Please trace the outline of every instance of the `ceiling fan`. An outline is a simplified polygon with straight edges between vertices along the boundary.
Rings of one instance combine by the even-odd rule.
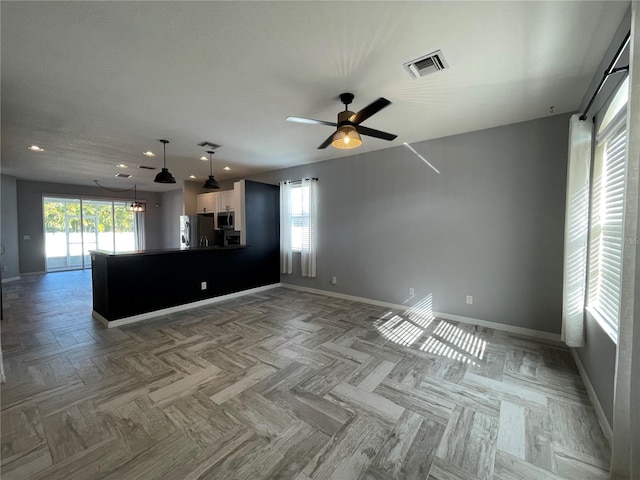
[[[348,110],[348,105],[351,104],[354,98],[354,94],[350,93],[342,93],[339,97],[341,102],[345,105],[345,110],[339,113],[337,123],[292,116],[286,118],[287,121],[300,123],[322,125],[337,127],[337,130],[324,141],[317,149],[323,149],[330,145],[340,149],[349,149],[359,147],[362,143],[360,135],[364,135],[391,141],[398,137],[396,135],[362,126],[361,123],[387,106],[392,103],[388,100],[381,97],[356,113]]]

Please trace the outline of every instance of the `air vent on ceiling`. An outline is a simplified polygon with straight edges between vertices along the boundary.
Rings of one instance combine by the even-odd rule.
[[[213,150],[222,146],[211,142],[205,141],[202,142],[198,144],[198,145],[202,147],[209,147],[209,149]]]
[[[116,177],[123,178],[129,178],[133,175],[121,173],[119,173],[115,175]]]
[[[139,165],[141,166],[137,166],[139,167],[137,168],[150,170],[154,170],[157,168],[155,167],[147,166],[143,165]]]
[[[436,51],[404,64],[405,69],[415,78],[423,77],[441,70],[449,68],[447,63],[445,60],[441,51]]]

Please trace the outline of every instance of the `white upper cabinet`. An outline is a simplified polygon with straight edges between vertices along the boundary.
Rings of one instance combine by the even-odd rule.
[[[214,192],[197,195],[197,214],[210,213],[217,213],[217,200],[215,191]]]
[[[237,210],[238,208],[236,199],[237,195],[236,195],[235,189],[225,191],[217,192],[217,204],[218,212],[233,211]]]

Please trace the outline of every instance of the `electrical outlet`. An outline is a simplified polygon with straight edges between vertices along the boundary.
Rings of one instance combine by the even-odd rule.
[[[202,282],[201,283],[201,290],[206,290],[207,288],[207,283],[208,282],[204,281]]]
[[[466,298],[466,304],[473,304],[473,296],[469,295],[467,295]]]
[[[331,283],[331,285],[336,285],[337,281],[337,277],[336,276],[332,276]]]
[[[415,294],[415,289],[413,288],[409,288],[409,294],[410,296],[414,296]]]
[[[30,235],[24,235],[23,238],[25,240],[30,240]]]

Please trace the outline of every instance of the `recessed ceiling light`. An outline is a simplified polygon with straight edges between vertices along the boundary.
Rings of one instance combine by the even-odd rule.
[[[147,151],[143,152],[143,155],[150,157],[155,157],[155,153],[154,153],[150,151]]]
[[[28,147],[27,148],[33,151],[40,152],[44,151],[45,150],[37,145],[32,145]]]
[[[230,167],[226,166],[222,169],[226,171],[230,171],[231,169]]]
[[[131,178],[132,175],[128,174],[119,173],[115,175],[116,177],[121,178]]]
[[[193,179],[198,178],[194,175],[190,175],[189,178]]]
[[[128,168],[127,165],[120,163],[121,164],[116,164],[117,167],[122,168]]]
[[[207,157],[203,156],[202,155],[199,159],[203,161],[207,161],[208,159]]]

